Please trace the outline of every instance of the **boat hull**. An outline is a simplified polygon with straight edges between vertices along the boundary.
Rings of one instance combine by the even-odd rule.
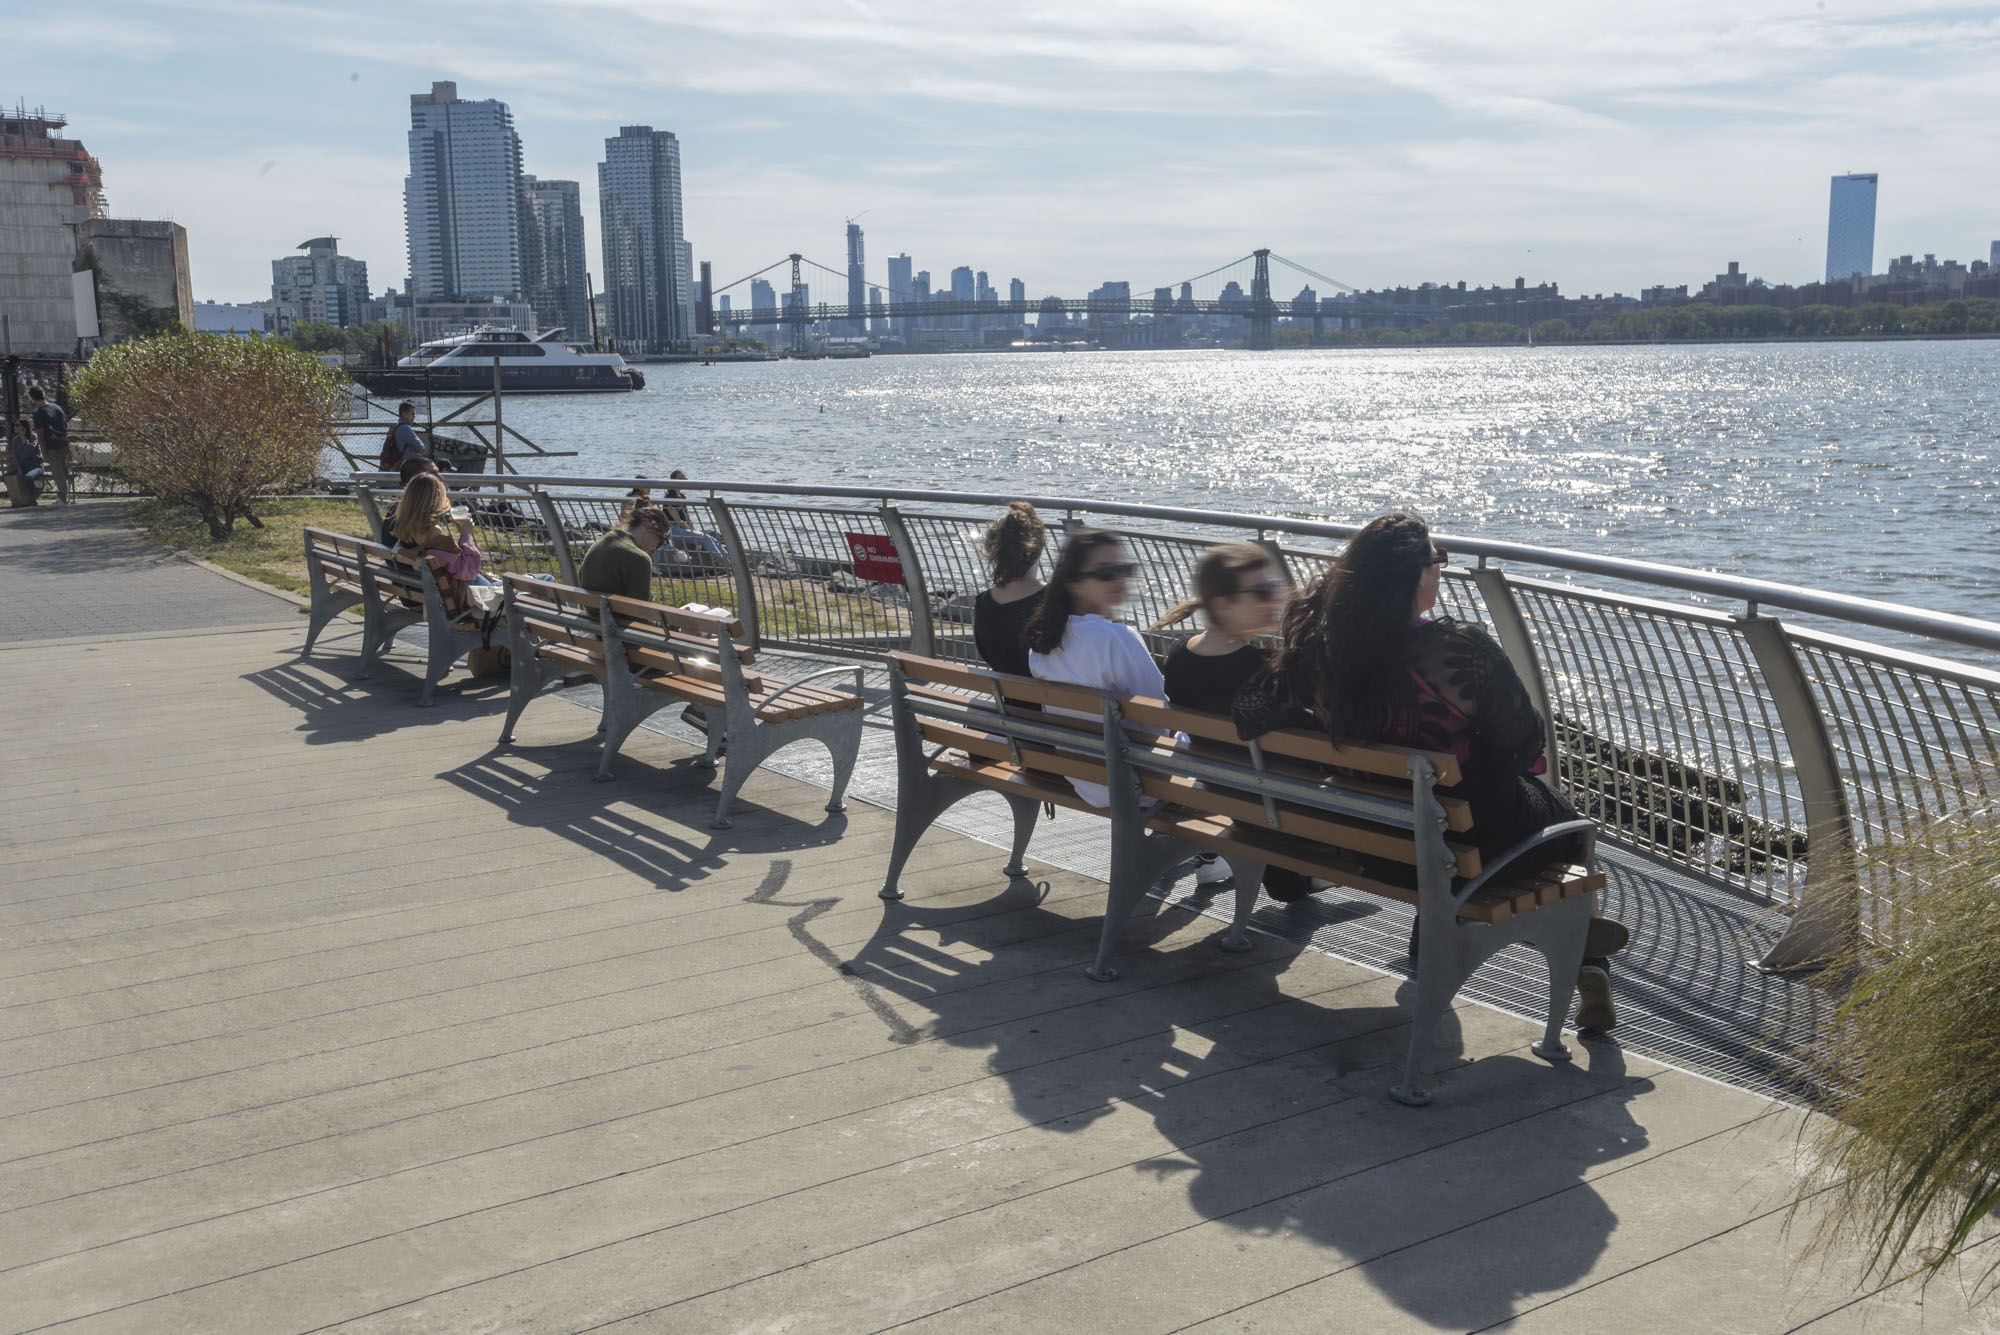
[[[471,396],[489,393],[493,390],[493,370],[489,365],[481,367],[395,368],[356,368],[354,380],[370,393],[387,396]],[[644,377],[635,370],[601,366],[571,368],[501,367],[500,384],[503,395],[631,392],[644,387]]]

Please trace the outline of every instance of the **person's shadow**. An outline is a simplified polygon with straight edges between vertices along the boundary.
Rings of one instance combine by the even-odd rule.
[[[927,1038],[988,1051],[987,1069],[1005,1082],[1018,1116],[1044,1132],[1080,1132],[1123,1105],[1146,1114],[1174,1149],[1136,1166],[1136,1171],[1184,1181],[1188,1200],[1202,1218],[1251,1236],[1304,1235],[1325,1251],[1319,1274],[1352,1269],[1404,1311],[1434,1325],[1472,1330],[1513,1316],[1524,1296],[1567,1287],[1590,1272],[1618,1221],[1585,1174],[1647,1144],[1627,1105],[1649,1085],[1628,1079],[1616,1045],[1571,1043],[1578,1062],[1558,1067],[1510,1050],[1469,1061],[1463,1025],[1475,1025],[1483,1049],[1506,1043],[1513,1021],[1484,1012],[1448,1013],[1429,1057],[1439,1101],[1411,1110],[1387,1098],[1408,1046],[1411,982],[1369,978],[1314,997],[1281,986],[1299,949],[1264,936],[1250,955],[1224,954],[1208,939],[1166,944],[1189,920],[1182,909],[1150,903],[1128,926],[1119,957],[1123,978],[1111,986],[1085,978],[1099,923],[1048,906],[1049,887],[1016,877],[993,899],[926,907],[920,900],[889,903],[874,935],[848,954],[812,942],[811,917],[827,907],[783,888],[781,876],[757,900],[792,911],[794,935],[850,980],[900,1044]]]

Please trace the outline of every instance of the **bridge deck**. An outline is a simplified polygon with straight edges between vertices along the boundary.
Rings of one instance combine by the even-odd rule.
[[[1405,1032],[1401,981],[1274,936],[1247,958],[1218,954],[1208,919],[1171,904],[1144,920],[1115,987],[1084,979],[1102,885],[1060,865],[1007,887],[988,846],[941,831],[918,850],[908,903],[886,910],[874,894],[893,818],[865,802],[827,819],[819,790],[779,773],[752,780],[735,830],[707,830],[712,796],[673,737],[635,736],[614,784],[592,785],[591,714],[551,700],[527,712],[518,747],[496,749],[499,688],[469,683],[420,713],[405,652],[368,683],[350,684],[352,632],[300,664],[298,628],[216,632],[0,646],[0,688],[12,705],[0,964],[0,1328],[105,1331],[923,1329],[1303,1330],[1459,1328],[1978,1329],[1954,1287],[1855,1295],[1851,1257],[1796,1267],[1781,1229],[1799,1117],[1779,1103],[1665,1066],[1635,1045],[1583,1044],[1575,1068],[1551,1070],[1528,1055],[1533,1025],[1466,1001],[1446,1025],[1438,1105],[1408,1111],[1384,1096]],[[24,574],[0,525],[0,561]]]

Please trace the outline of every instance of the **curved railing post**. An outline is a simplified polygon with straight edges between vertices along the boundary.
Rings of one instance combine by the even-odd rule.
[[[1559,789],[1558,736],[1555,718],[1542,669],[1523,614],[1503,570],[1485,564],[1483,560],[1470,574],[1492,621],[1497,639],[1529,694],[1531,702],[1544,720],[1547,769],[1544,779],[1548,786]]]
[[[749,561],[749,555],[728,504],[722,497],[710,495],[707,504],[722,534],[723,544],[727,552],[738,594],[737,618],[751,647],[762,649],[760,622],[754,582]]]
[[[372,484],[358,479],[355,485],[356,495],[369,526],[369,538],[374,540],[383,534],[383,518],[374,496]]]
[[[935,630],[925,577],[917,558],[916,549],[900,513],[893,504],[883,504],[879,512],[885,530],[896,550],[903,573],[909,605],[911,652],[924,657],[935,657]]]
[[[1823,716],[1781,621],[1753,611],[1734,618],[1775,704],[1798,781],[1808,828],[1808,862],[1805,883],[1794,902],[1790,926],[1756,966],[1764,971],[1777,972],[1817,968],[1852,948],[1860,937],[1859,891],[1854,879],[1851,811],[1836,754]]]
[[[576,587],[578,580],[576,568],[566,532],[552,499],[546,491],[536,488],[531,493],[545,529],[561,582]]]

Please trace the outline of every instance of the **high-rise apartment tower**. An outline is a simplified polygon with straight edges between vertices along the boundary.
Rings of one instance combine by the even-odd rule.
[[[411,290],[419,298],[518,297],[523,291],[520,230],[521,196],[521,148],[508,105],[497,100],[461,101],[455,82],[435,82],[430,93],[412,95],[408,146],[410,173],[404,186]]]
[[[847,272],[847,303],[851,310],[860,310],[865,306],[866,292],[863,230],[857,225],[850,221],[846,226]],[[846,332],[852,336],[861,336],[865,331],[864,321],[857,317],[843,322]]]
[[[691,247],[684,237],[679,143],[673,133],[644,126],[627,126],[605,141],[605,160],[599,167],[604,279],[613,337],[620,348],[659,351],[691,339],[694,328],[694,300]]]
[[[277,333],[289,333],[292,324],[303,319],[342,327],[363,322],[362,307],[371,299],[365,261],[339,255],[336,237],[326,236],[303,241],[296,249],[306,253],[272,261],[272,295]]]
[[[1878,174],[1869,173],[1834,176],[1831,183],[1825,282],[1845,281],[1856,274],[1872,274]]]
[[[559,326],[564,330],[563,342],[586,342],[591,336],[583,218],[580,209],[580,184],[574,181],[546,180],[525,174],[522,178],[521,215],[524,296],[535,309],[538,323],[546,330]]]

